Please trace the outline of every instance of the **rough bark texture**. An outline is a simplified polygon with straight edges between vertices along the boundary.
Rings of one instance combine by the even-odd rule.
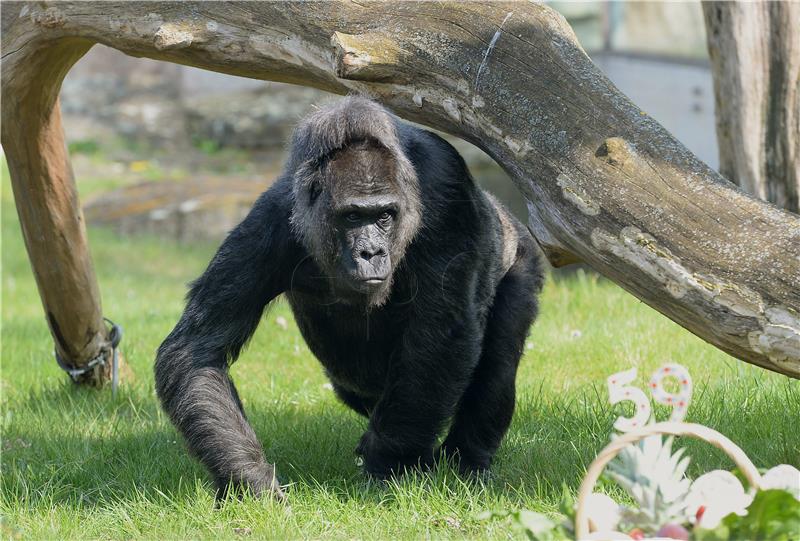
[[[100,354],[110,361],[110,349],[100,307],[100,296],[87,244],[82,214],[63,134],[58,98],[61,81],[69,69],[91,46],[90,41],[70,39],[49,46],[42,43],[35,45],[36,51],[26,51],[24,69],[6,70],[8,49],[4,40],[3,49],[2,144],[7,157],[15,200],[25,241],[57,353],[66,363],[75,367],[83,367]],[[80,383],[99,385],[110,378],[111,362],[106,363],[77,378]],[[21,53],[11,51],[11,56]]]
[[[617,90],[587,57],[564,19],[546,6],[526,3],[374,3],[354,2],[291,3],[73,3],[3,4],[3,89],[6,96],[29,92],[31,80],[59,80],[71,57],[50,74],[35,66],[38,51],[65,43],[99,42],[136,56],[146,56],[233,74],[314,86],[331,92],[368,94],[401,116],[451,133],[479,145],[507,170],[529,201],[531,229],[553,262],[584,261],[684,327],[742,360],[799,378],[800,371],[800,218],[746,195],[690,153],[664,129]],[[43,161],[40,147],[30,144],[8,148],[9,162]],[[49,177],[31,176],[17,164],[12,170],[17,185],[50,185]],[[74,280],[70,274],[50,278],[62,287]],[[4,144],[10,133],[4,128]]]
[[[756,2],[724,2],[703,2],[708,47],[714,74],[717,130],[720,158],[720,173],[746,191],[795,213],[799,212],[800,176],[800,1]]]

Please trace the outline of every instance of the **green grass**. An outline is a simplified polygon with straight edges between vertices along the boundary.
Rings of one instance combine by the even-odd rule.
[[[664,361],[686,364],[697,384],[689,419],[720,430],[738,443],[761,468],[787,462],[800,467],[800,383],[745,365],[707,345],[607,281],[585,273],[549,280],[542,297],[540,321],[534,326],[518,378],[518,404],[513,424],[496,458],[493,481],[468,484],[443,467],[430,476],[411,476],[385,486],[367,483],[354,464],[353,450],[366,422],[335,401],[318,364],[303,343],[286,304],[278,303],[269,313],[233,372],[253,425],[284,481],[289,482],[290,510],[271,501],[248,500],[215,510],[205,472],[186,454],[180,439],[157,405],[151,374],[154,351],[180,315],[186,282],[201,272],[213,252],[213,246],[182,247],[156,238],[123,239],[100,229],[89,232],[106,315],[125,327],[122,350],[136,377],[122,386],[118,395],[72,387],[53,361],[51,341],[27,260],[5,170],[2,187],[2,484],[0,488],[3,537],[119,539],[150,538],[356,538],[408,539],[427,538],[507,538],[515,535],[507,521],[481,522],[474,517],[482,510],[521,508],[555,514],[563,483],[574,492],[589,462],[608,440],[611,425],[618,412],[607,405],[604,383],[608,374],[637,365],[641,381]],[[691,474],[733,465],[718,452],[699,442],[686,442],[694,459]],[[80,184],[83,193],[114,184],[103,180]],[[280,315],[290,322],[286,331],[275,322]]]

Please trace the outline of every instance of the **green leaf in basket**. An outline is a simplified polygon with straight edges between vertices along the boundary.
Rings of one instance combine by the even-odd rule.
[[[800,502],[788,492],[780,489],[757,491],[752,503],[748,506],[746,516],[740,516],[734,513],[723,518],[718,527],[711,529],[698,529],[693,532],[693,539],[697,541],[716,541],[746,539],[750,540],[795,541],[800,538]]]
[[[716,528],[712,529],[697,528],[693,530],[691,537],[692,541],[730,541],[732,538],[730,534],[730,529],[722,520]],[[739,517],[735,513],[729,516]]]

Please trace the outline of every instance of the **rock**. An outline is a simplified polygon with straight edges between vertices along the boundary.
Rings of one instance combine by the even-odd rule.
[[[149,233],[183,242],[202,240],[219,241],[244,218],[261,192],[267,188],[267,183],[226,179],[202,179],[182,182],[165,181],[140,183],[103,194],[88,201],[84,207],[85,216],[89,224],[111,226],[119,233],[125,235],[140,233]]]
[[[295,123],[311,110],[312,106],[336,98],[330,94],[310,88],[274,84],[265,86],[256,89],[204,96],[187,99],[185,105],[188,131],[196,141],[210,141],[221,147],[264,150],[284,147],[289,140]]]

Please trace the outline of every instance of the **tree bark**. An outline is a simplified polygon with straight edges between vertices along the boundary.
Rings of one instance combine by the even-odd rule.
[[[34,68],[31,55],[43,45],[78,39],[108,45],[135,56],[145,56],[242,76],[307,85],[342,94],[352,92],[369,95],[405,118],[454,134],[478,145],[506,169],[529,201],[531,229],[550,260],[558,264],[580,259],[695,334],[744,361],[800,378],[800,218],[746,195],[690,153],[661,126],[619,92],[589,59],[563,18],[544,5],[523,3],[374,3],[343,1],[312,3],[111,3],[5,4],[3,12],[3,50],[13,52],[3,61],[3,89],[6,96],[25,88],[6,86]],[[12,149],[18,159],[42,160],[35,145]],[[54,277],[62,286],[71,276]],[[17,184],[24,185],[32,180],[18,177]]]
[[[13,56],[23,54],[3,46],[2,144],[7,158],[16,205],[26,246],[44,307],[47,321],[55,343],[55,351],[68,367],[82,368],[101,355],[104,361],[92,370],[73,379],[79,383],[100,386],[111,377],[111,349],[101,311],[99,291],[88,248],[83,219],[62,129],[58,95],[62,79],[69,69],[91,46],[91,42],[70,38],[51,44],[31,44],[24,54],[25,70],[6,70],[6,66],[14,63]]]
[[[800,176],[800,3],[789,1],[761,2],[715,2],[703,2],[709,53],[713,70],[716,104],[716,116],[721,174],[752,194],[793,212],[799,212]]]

